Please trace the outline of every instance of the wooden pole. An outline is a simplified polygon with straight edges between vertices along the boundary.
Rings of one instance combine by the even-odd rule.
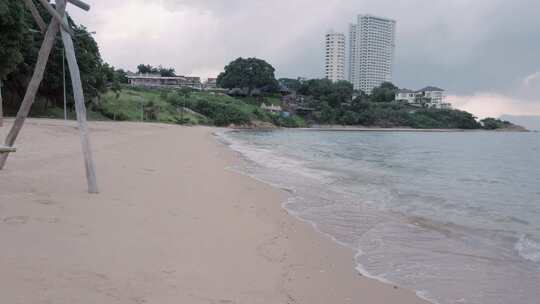
[[[62,15],[57,12],[47,0],[39,0],[43,7],[45,7],[48,12],[50,13],[53,18],[59,22],[63,29],[73,36],[74,34],[73,30],[69,27],[67,20],[63,20],[63,13]],[[60,4],[57,1],[56,5]],[[65,7],[65,2],[64,5]]]
[[[50,23],[41,46],[32,78],[29,84],[24,98],[15,120],[5,141],[6,146],[11,147],[13,146],[19,133],[22,128],[26,118],[28,116],[43,77],[50,53],[54,45],[59,28],[59,21],[53,18]],[[0,153],[0,169],[1,171],[4,167],[9,154],[7,153]],[[56,8],[59,14],[64,14],[65,10],[65,4],[58,3]]]
[[[82,1],[78,0],[68,0],[68,2],[86,11],[89,11],[91,6]]]
[[[42,33],[46,33],[45,32],[47,29],[46,23],[43,20],[36,6],[35,5],[32,0],[22,0],[24,1],[26,6],[30,11],[39,28]]]
[[[77,118],[79,127],[80,137],[84,159],[89,193],[98,193],[97,181],[96,179],[95,164],[93,159],[87,125],[85,104],[82,83],[80,76],[80,72],[77,61],[72,38],[62,27],[61,34],[64,45],[65,53],[72,82]],[[57,5],[61,4],[65,6],[65,0],[56,0]],[[67,23],[67,14],[64,14],[63,20]]]
[[[2,86],[3,82],[0,76],[0,128],[3,127],[3,107],[2,90]],[[1,136],[1,132],[0,134]]]

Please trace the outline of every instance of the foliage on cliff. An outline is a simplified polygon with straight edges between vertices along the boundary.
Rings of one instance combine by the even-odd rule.
[[[28,82],[32,75],[34,67],[43,38],[29,11],[24,7],[24,1],[0,0],[0,75],[5,81],[3,90],[5,105],[8,114],[14,114],[23,98]],[[87,101],[92,100],[106,91],[109,86],[120,78],[115,69],[103,61],[98,46],[91,33],[83,26],[77,26],[70,17],[68,21],[74,29],[75,34],[73,38],[84,90]],[[63,46],[61,40],[57,39],[49,58],[43,81],[36,99],[46,107],[60,106],[63,102],[63,64],[62,60]],[[68,100],[68,104],[71,108],[73,104],[69,74],[66,70],[68,80],[66,84]],[[38,2],[34,0],[36,6],[47,24],[50,20],[50,16]]]

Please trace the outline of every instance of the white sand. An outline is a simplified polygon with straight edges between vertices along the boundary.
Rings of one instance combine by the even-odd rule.
[[[28,120],[17,144],[18,152],[9,157],[6,169],[0,172],[0,303],[100,304],[115,303],[243,303],[247,304],[264,303],[424,303],[411,292],[361,277],[354,270],[353,253],[321,236],[308,225],[289,216],[280,206],[286,194],[265,184],[224,168],[238,161],[234,154],[212,137],[212,128],[129,123],[91,123],[92,141],[94,147],[101,194],[87,195],[78,135],[75,124],[52,120]]]

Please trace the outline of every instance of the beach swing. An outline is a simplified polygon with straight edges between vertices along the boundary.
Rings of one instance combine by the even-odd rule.
[[[82,84],[78,64],[76,58],[72,37],[74,33],[68,22],[66,11],[66,0],[56,0],[56,7],[54,7],[46,0],[38,0],[52,17],[49,25],[47,26],[34,3],[32,0],[18,0],[24,2],[27,8],[30,12],[44,37],[32,77],[29,83],[23,100],[14,122],[5,140],[5,144],[0,146],[0,171],[4,168],[5,164],[10,153],[16,152],[14,145],[18,135],[22,128],[34,101],[39,87],[43,79],[46,66],[52,49],[56,40],[58,32],[60,32],[71,77],[75,103],[78,125],[80,133],[82,148],[84,159],[89,193],[98,193],[95,169],[88,133],[88,129]],[[69,3],[86,11],[90,9],[89,5],[79,0],[67,0]],[[0,124],[2,119],[1,106],[0,106]]]

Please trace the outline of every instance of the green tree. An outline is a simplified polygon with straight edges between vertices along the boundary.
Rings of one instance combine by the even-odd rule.
[[[259,89],[266,87],[272,90],[276,90],[278,86],[274,75],[275,69],[270,64],[263,60],[255,58],[238,58],[226,66],[224,71],[218,76],[217,83],[220,87],[232,89],[234,88],[247,89],[248,96],[251,96],[254,89],[258,88]]]
[[[0,80],[16,69],[17,65],[21,63],[24,58],[22,52],[23,42],[24,36],[27,31],[26,27],[24,6],[22,1],[0,0]]]
[[[21,1],[4,0],[0,0],[0,126],[2,126],[3,106],[3,100],[2,96],[3,82],[6,76],[15,70],[18,64],[22,62],[24,58],[21,51],[22,47],[22,43],[25,32],[24,8]]]
[[[115,97],[118,99],[120,96],[120,92],[122,91],[122,87],[119,81],[118,80],[114,80],[111,86],[111,90],[115,93]]]
[[[140,64],[137,66],[137,70],[139,74],[155,74],[159,73],[159,70],[151,65]]]
[[[303,83],[302,83],[298,91],[300,94],[312,96],[316,99],[321,99],[326,96],[332,93],[333,84],[331,80],[325,79],[311,79]]]
[[[302,83],[299,79],[283,78],[281,78],[278,80],[280,84],[284,85],[284,86],[293,91],[296,91],[301,87]]]
[[[159,74],[163,77],[174,77],[176,76],[176,72],[174,68],[165,68],[161,66],[159,66],[158,70]]]
[[[331,91],[326,97],[326,99],[331,107],[337,108],[341,106],[341,104],[346,103],[352,101],[352,95],[354,90],[351,82],[345,81],[339,81],[332,84]]]
[[[37,28],[34,19],[26,9],[23,1],[5,0],[0,0],[0,79],[5,80],[4,92],[9,110],[13,111],[17,109],[26,91],[28,81],[33,73],[38,53],[42,43],[43,33],[28,30]],[[96,41],[84,26],[77,26],[68,15],[68,22],[75,32],[73,37],[76,54],[86,99],[90,101],[97,97],[116,81],[127,83],[125,72],[118,74],[114,68],[103,62]],[[44,76],[36,100],[45,106],[52,105],[61,106],[63,102],[63,46],[59,34],[48,60]],[[69,71],[66,66],[66,88],[69,106],[73,104],[71,84],[69,80]],[[51,17],[42,6],[35,0],[37,8],[46,23],[50,22]]]
[[[299,94],[310,96],[314,98],[313,106],[319,109],[323,107],[322,103],[325,103],[332,108],[336,109],[340,108],[342,104],[350,102],[352,100],[353,86],[349,81],[343,81],[333,82],[327,79],[312,79],[302,83],[298,91]]]
[[[398,89],[396,86],[389,82],[385,82],[380,85],[380,86],[373,89],[370,98],[372,102],[390,102],[395,100],[395,95]]]
[[[416,111],[409,115],[407,125],[416,128],[444,128],[455,129],[453,128],[462,129],[479,129],[481,125],[472,114],[464,111],[447,109],[421,109]]]
[[[127,73],[125,70],[121,69],[117,69],[116,71],[115,69],[115,80],[122,84],[127,84],[128,82]]]
[[[513,125],[511,122],[493,118],[489,117],[488,118],[482,119],[480,122],[482,126],[483,129],[489,130],[493,130],[511,127]]]

